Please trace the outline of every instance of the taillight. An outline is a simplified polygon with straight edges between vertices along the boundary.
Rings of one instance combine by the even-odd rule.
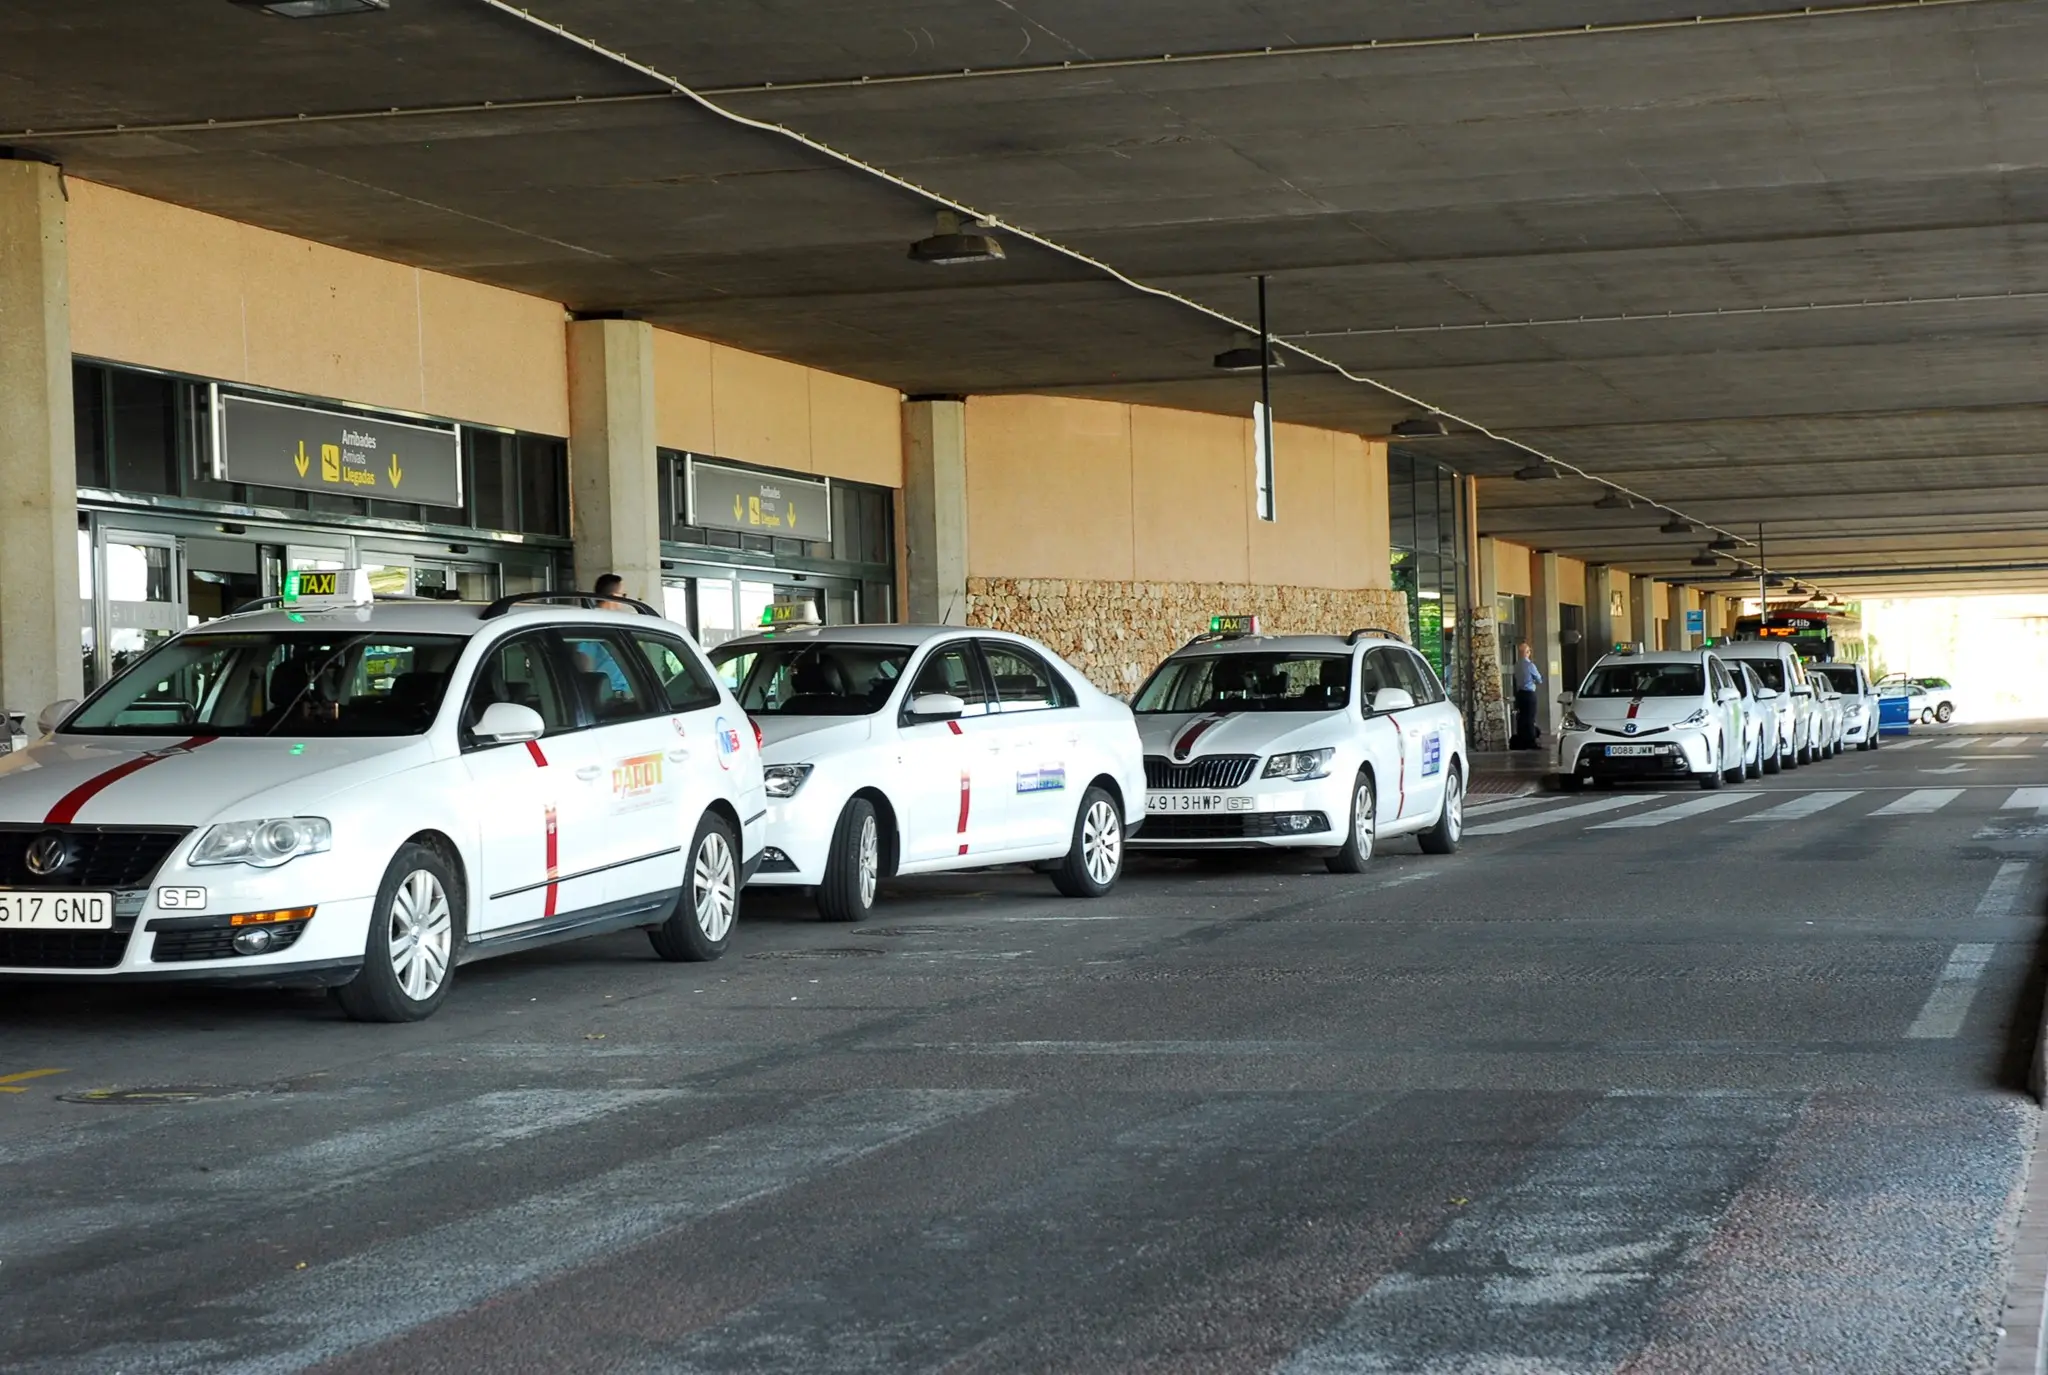
[[[749,715],[749,722],[752,727],[757,749],[763,749],[765,744],[763,733],[757,721]]]

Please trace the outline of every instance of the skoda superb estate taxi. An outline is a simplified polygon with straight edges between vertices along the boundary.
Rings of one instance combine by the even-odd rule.
[[[235,980],[330,985],[353,1018],[414,1021],[435,1010],[461,962],[576,936],[641,926],[663,959],[715,959],[727,942],[744,876],[761,848],[765,802],[756,735],[681,628],[655,616],[558,605],[564,594],[535,594],[482,604],[371,602],[366,574],[291,574],[285,606],[218,619],[168,640],[85,701],[45,712],[43,738],[0,760],[0,977]]]
[[[1101,692],[1043,645],[1008,633],[948,626],[884,625],[818,628],[813,608],[779,604],[768,609],[765,632],[725,642],[712,652],[719,674],[763,731],[769,809],[765,855],[754,884],[814,887],[819,913],[828,920],[860,920],[873,908],[881,878],[1016,863],[1040,866],[1069,897],[1097,897],[1107,893],[1121,874],[1125,838],[1145,790],[1137,732],[1128,706]]]
[[[1469,764],[1461,717],[1424,658],[1386,631],[1360,630],[1345,636],[1263,636],[1253,617],[1218,616],[1207,635],[1199,636],[1160,665],[1135,698],[1147,780],[1145,829],[1132,843],[1143,848],[1169,850],[1294,847],[1324,850],[1332,872],[1360,873],[1381,838],[1416,833],[1425,852],[1450,853],[1460,841]]]

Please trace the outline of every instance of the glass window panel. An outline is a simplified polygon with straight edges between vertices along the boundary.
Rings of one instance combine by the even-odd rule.
[[[111,475],[113,489],[126,492],[169,495],[177,492],[177,390],[171,379],[117,369],[109,374],[109,400]]]
[[[110,482],[107,463],[106,402],[107,373],[105,369],[83,364],[74,366],[74,419],[76,479],[79,486],[105,488]]]
[[[664,709],[648,699],[625,665],[628,651],[619,638],[609,634],[594,633],[563,636],[562,642],[574,667],[573,682],[593,722],[600,725],[637,719]]]
[[[985,713],[985,696],[980,675],[972,662],[972,645],[961,640],[945,646],[933,652],[922,665],[910,691],[910,697],[934,694],[951,694],[968,705],[967,715],[980,715]]]
[[[558,681],[542,635],[530,634],[512,638],[492,652],[480,669],[464,716],[464,730],[473,728],[491,703],[508,702],[526,706],[539,713],[550,736],[569,729],[573,723],[566,706],[566,695]]]
[[[464,442],[469,461],[467,498],[474,528],[497,530],[516,530],[518,526],[515,490],[510,479],[508,456],[512,438],[490,431],[464,430]]]
[[[520,493],[520,530],[526,533],[566,535],[568,531],[566,488],[566,446],[559,441],[531,435],[520,435],[517,440]]]

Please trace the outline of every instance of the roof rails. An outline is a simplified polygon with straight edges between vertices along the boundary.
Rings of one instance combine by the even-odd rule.
[[[1405,642],[1405,637],[1383,628],[1375,627],[1363,627],[1352,630],[1346,637],[1346,645],[1356,645],[1360,640],[1370,636]]]
[[[536,591],[503,596],[489,603],[481,614],[480,619],[487,620],[498,617],[521,605],[530,604],[568,604],[587,609],[605,610],[627,607],[642,615],[662,618],[662,613],[645,603],[628,597],[573,591]]]

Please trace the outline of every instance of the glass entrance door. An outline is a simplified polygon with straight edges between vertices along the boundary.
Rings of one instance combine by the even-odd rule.
[[[797,575],[769,570],[744,570],[699,566],[668,570],[663,583],[663,610],[670,619],[685,624],[705,650],[758,629],[765,609],[776,602],[810,602],[826,625],[858,624],[861,620],[861,593],[858,581],[812,574]]]
[[[99,682],[119,672],[159,641],[187,628],[184,561],[178,538],[167,534],[108,530],[100,541],[95,615],[103,632],[98,639],[103,648],[97,668]]]

